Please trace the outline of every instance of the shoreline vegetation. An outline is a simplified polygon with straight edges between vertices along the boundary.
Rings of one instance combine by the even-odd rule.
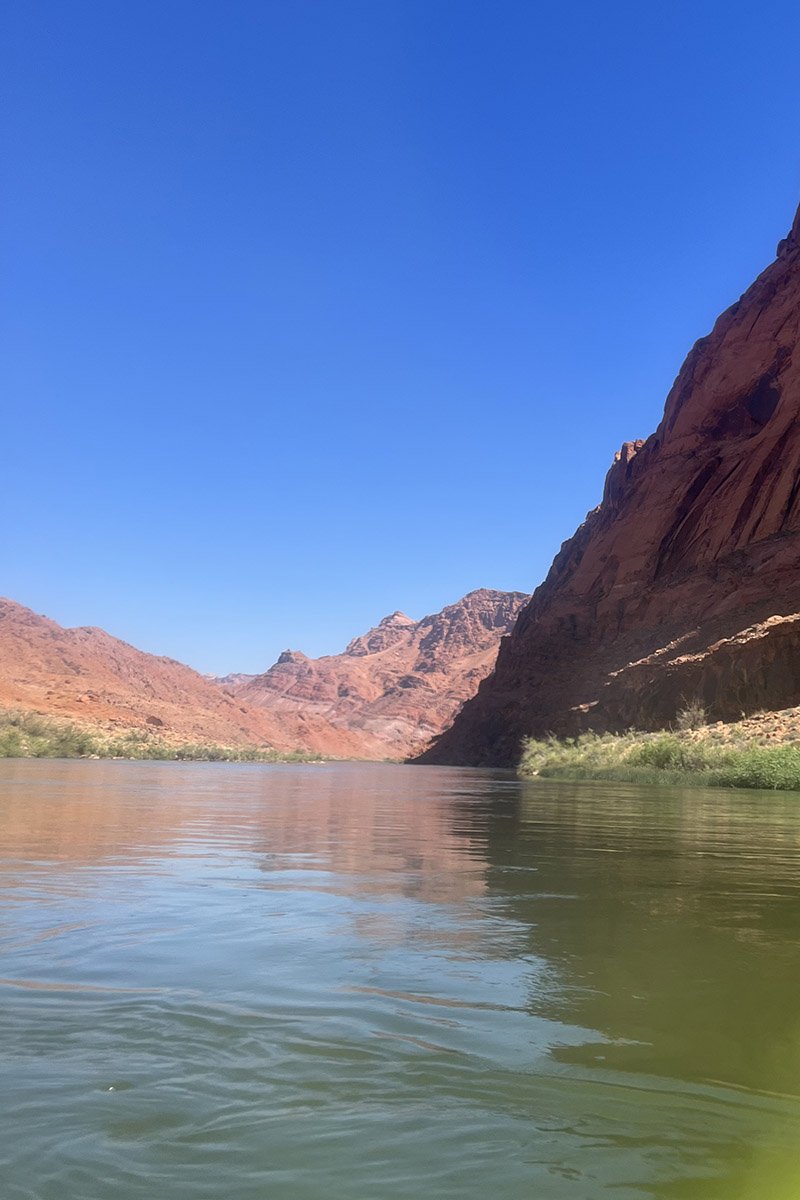
[[[703,711],[695,706],[679,714],[675,730],[647,732],[632,730],[622,734],[585,733],[573,738],[525,739],[518,771],[521,778],[609,781],[633,784],[800,791],[800,708],[760,715],[731,724],[705,725]]]
[[[229,746],[210,743],[191,743],[171,742],[147,730],[132,728],[114,732],[25,711],[8,711],[0,713],[0,758],[60,758],[259,763],[295,763],[324,761],[316,754],[298,752],[286,752],[255,746]]]
[[[519,777],[575,781],[600,781],[652,785],[800,791],[800,707],[775,713],[764,713],[735,723],[706,725],[704,711],[694,705],[679,714],[676,729],[654,732],[631,730],[621,734],[584,733],[574,738],[525,739],[518,769]],[[283,752],[265,747],[170,741],[154,730],[135,728],[111,730],[23,710],[0,711],[0,758],[50,758],[158,761],[254,763],[318,763],[326,761],[318,755],[300,752]]]

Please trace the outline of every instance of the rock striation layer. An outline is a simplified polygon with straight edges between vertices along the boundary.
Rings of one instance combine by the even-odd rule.
[[[365,758],[398,758],[418,753],[451,722],[460,707],[493,666],[501,638],[510,631],[526,595],[479,589],[435,614],[416,621],[398,611],[384,618],[377,627],[350,642],[342,654],[312,659],[298,651],[286,650],[266,673],[227,686],[249,708],[264,710],[286,731],[291,730],[297,744],[321,753],[345,753]],[[325,730],[324,734],[305,727],[316,722]]]
[[[429,762],[512,765],[517,759],[522,736],[668,726],[687,702],[700,701],[713,719],[731,720],[761,709],[800,703],[800,209],[790,233],[778,246],[777,258],[692,349],[669,394],[660,426],[648,440],[624,443],[608,474],[601,503],[559,552],[546,579],[523,610],[511,636],[501,644],[496,667],[448,730],[423,758]]]

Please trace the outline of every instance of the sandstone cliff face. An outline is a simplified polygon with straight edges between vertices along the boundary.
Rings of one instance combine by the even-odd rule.
[[[502,643],[495,670],[424,760],[431,762],[512,764],[523,735],[570,734],[582,729],[657,728],[669,724],[686,701],[700,698],[715,719],[731,719],[764,707],[800,703],[800,545],[800,209],[790,234],[778,247],[778,258],[692,349],[669,395],[661,425],[647,441],[626,443],[611,465],[601,503],[558,554],[547,577],[521,615],[511,637]]]
[[[383,619],[377,627],[351,641],[343,653],[312,660],[298,651],[286,651],[266,673],[228,686],[246,706],[267,712],[299,745],[324,754],[349,754],[365,758],[404,757],[419,751],[446,727],[492,667],[500,639],[509,632],[526,597],[520,593],[507,593],[483,589],[470,593],[459,602],[417,622],[398,611]]]

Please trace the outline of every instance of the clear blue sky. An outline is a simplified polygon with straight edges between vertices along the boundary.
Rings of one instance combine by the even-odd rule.
[[[800,199],[800,11],[796,3],[537,3],[532,0],[39,0],[5,7],[3,46],[3,489],[1,592],[68,624],[96,624],[144,648],[214,671],[265,669],[285,646],[332,653],[394,608],[419,617],[479,586],[533,590],[554,553],[600,496],[604,473],[621,441],[652,432],[672,380],[689,347],[772,257]]]

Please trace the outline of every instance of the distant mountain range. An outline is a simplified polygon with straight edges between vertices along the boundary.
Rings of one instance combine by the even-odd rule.
[[[226,745],[253,745],[355,758],[399,758],[420,750],[448,724],[493,665],[501,637],[510,631],[524,595],[480,590],[418,623],[397,612],[351,643],[342,654],[313,660],[298,652],[286,652],[264,675],[209,678],[174,660],[145,653],[97,628],[65,628],[9,599],[0,599],[0,707],[33,711],[118,731],[141,728],[173,742],[211,742]]]
[[[312,659],[297,651],[286,651],[267,672],[253,677],[229,676],[219,682],[246,706],[268,714],[285,730],[291,729],[302,744],[326,753],[352,753],[355,746],[360,757],[406,757],[418,752],[445,729],[494,664],[500,639],[511,630],[526,595],[480,589],[437,613],[416,622],[398,611],[383,619],[378,626],[352,641],[342,654]],[[321,722],[335,732],[332,739],[327,732],[323,740],[306,725]]]

